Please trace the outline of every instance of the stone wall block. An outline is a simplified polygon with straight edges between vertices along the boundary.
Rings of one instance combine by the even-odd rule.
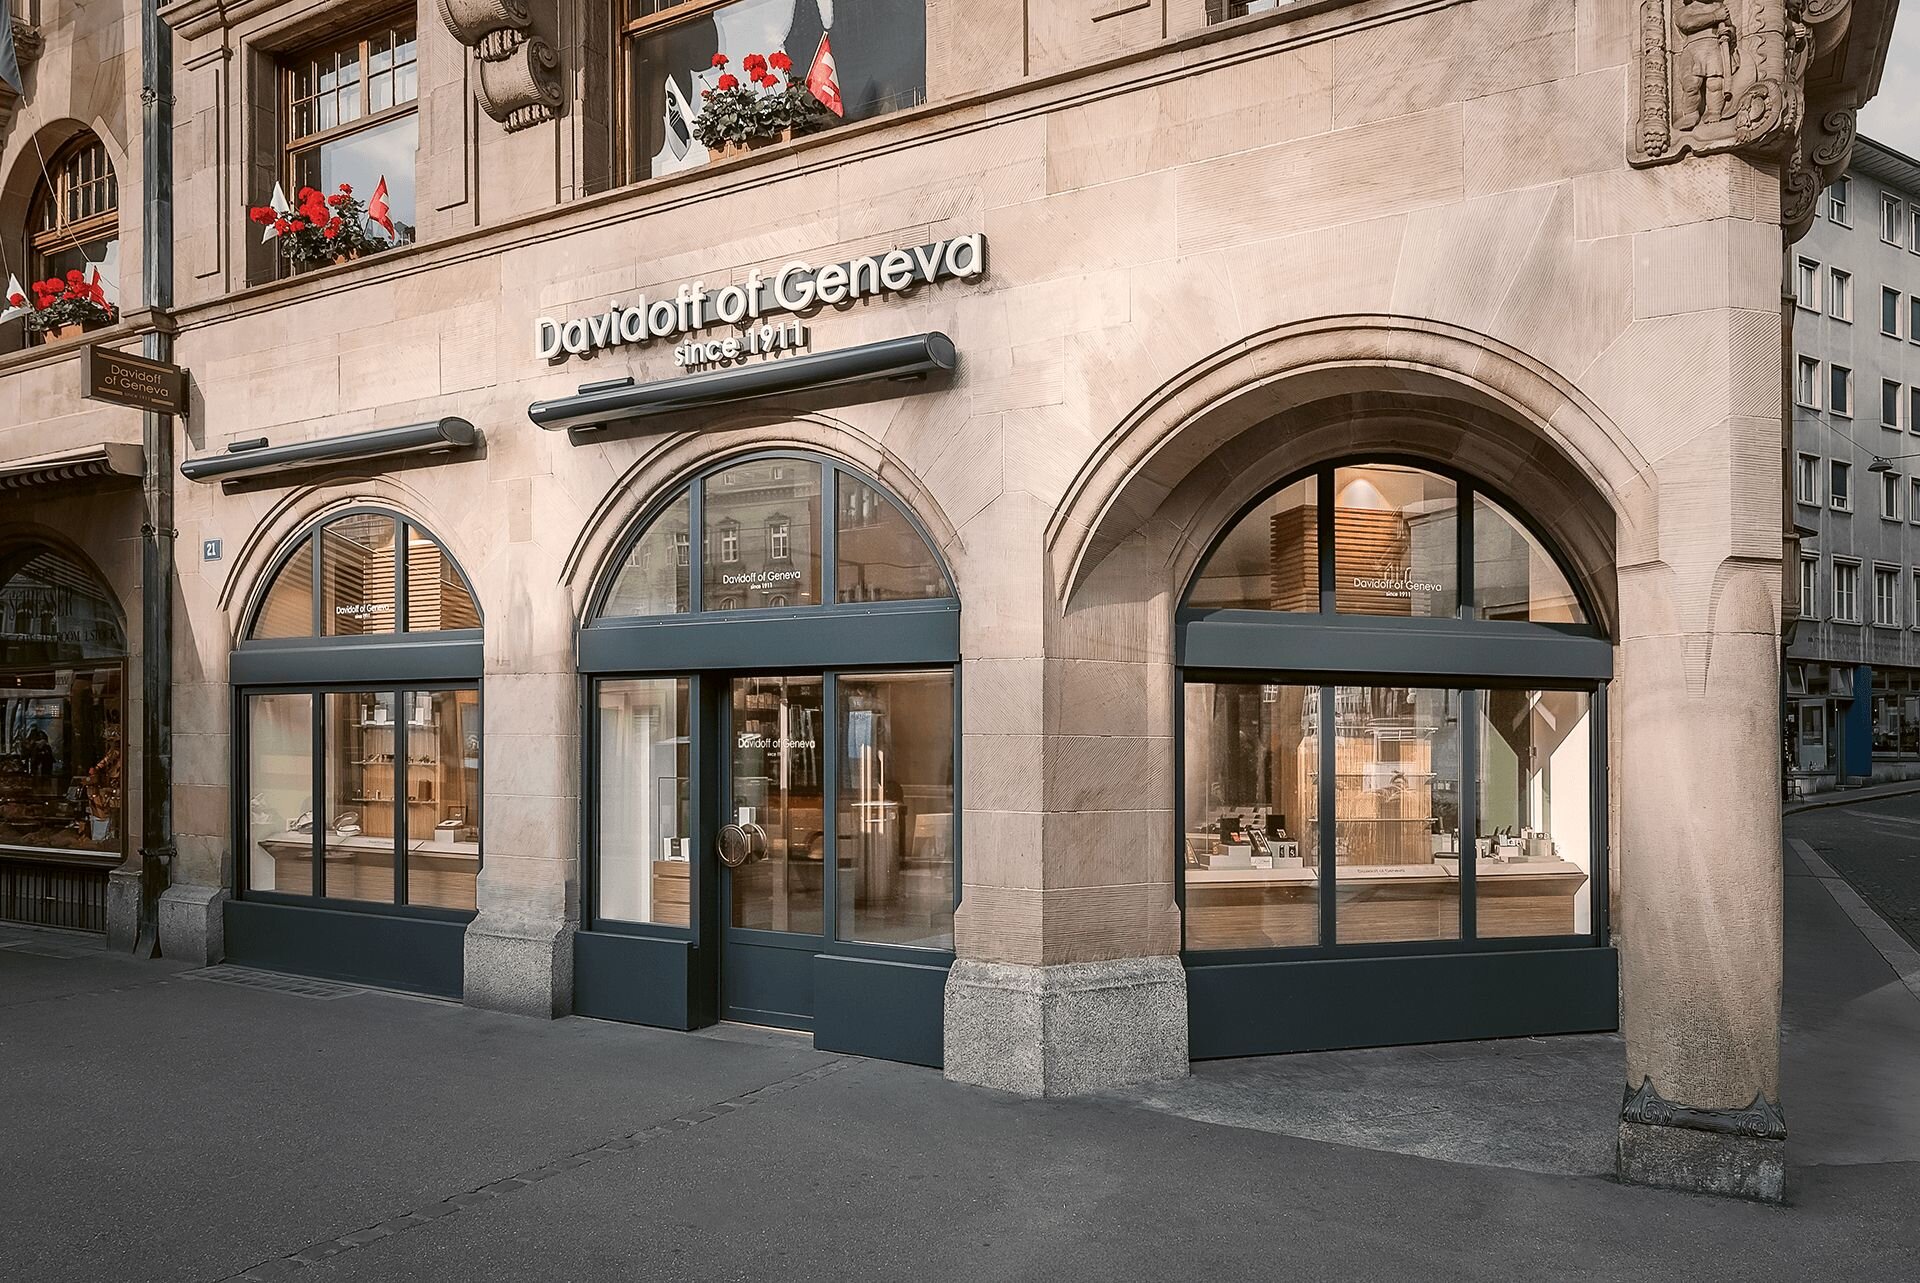
[[[1465,191],[1468,196],[1518,189],[1582,174],[1610,171],[1623,165],[1626,142],[1627,69],[1616,67],[1475,99],[1465,104]]]
[[[1073,1096],[1141,1082],[1180,1078],[1188,1072],[1185,973],[1177,958],[1169,956],[1054,967],[1011,966],[961,959],[949,974],[946,996],[945,1073],[949,1079],[1030,1096]]]
[[[1405,115],[1453,101],[1468,100],[1573,75],[1575,56],[1572,7],[1560,0],[1479,0],[1471,10],[1443,9],[1353,32],[1333,41],[1334,125],[1341,128]]]

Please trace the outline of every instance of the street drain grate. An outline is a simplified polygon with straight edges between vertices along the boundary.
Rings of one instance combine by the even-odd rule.
[[[360,988],[324,980],[223,964],[183,973],[182,978],[197,979],[270,991],[314,1000],[332,1000],[360,995],[367,991]]]

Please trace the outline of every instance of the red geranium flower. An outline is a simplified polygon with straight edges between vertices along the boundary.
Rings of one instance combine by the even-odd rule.
[[[743,68],[751,74],[756,74],[765,70],[767,63],[766,57],[758,53],[750,53],[743,61]]]
[[[774,89],[778,87],[778,81],[776,77],[769,73],[761,78],[760,83],[763,88]]]
[[[296,194],[296,199],[304,203],[311,198],[319,196],[319,193],[313,188],[309,186],[301,186]]]
[[[728,58],[722,53],[714,53],[711,63],[711,66],[715,68],[721,68],[728,65]]]
[[[716,83],[716,88],[721,91],[728,91],[737,89],[741,86],[739,80],[731,74],[723,74]]]
[[[252,207],[249,211],[249,220],[255,223],[263,225],[272,221],[275,216],[274,212],[270,207]]]
[[[275,229],[278,234],[287,234],[292,228],[290,221],[284,218],[278,218],[275,222]]]
[[[345,203],[347,197],[341,194],[336,194],[327,198],[327,204],[331,206],[337,207]]]
[[[339,186],[339,194],[351,196],[352,192],[352,188],[348,183],[342,182]]]
[[[69,284],[75,284],[82,283],[85,279],[84,273],[78,269],[74,269],[67,272],[65,279]]]
[[[770,64],[774,69],[784,72],[791,70],[793,64],[791,58],[783,51],[776,51],[769,59]]]
[[[23,306],[26,300],[24,296],[18,293],[14,293],[8,297],[9,306],[17,308]]]

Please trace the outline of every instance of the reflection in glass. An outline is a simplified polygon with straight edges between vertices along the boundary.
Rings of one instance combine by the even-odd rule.
[[[1392,687],[1336,689],[1335,793],[1336,939],[1341,944],[1453,939],[1460,937],[1460,692],[1440,689]]]
[[[277,573],[257,615],[251,636],[256,639],[306,638],[314,635],[313,540],[304,538]]]
[[[343,182],[349,184],[355,197],[369,202],[382,178],[388,183],[386,199],[394,226],[393,245],[411,244],[416,238],[415,175],[418,134],[418,115],[410,114],[327,141],[295,155],[293,180],[296,187],[311,187],[332,195]],[[388,240],[384,227],[369,221],[365,229],[376,242]],[[317,124],[324,129],[335,123],[322,115]],[[332,99],[321,99],[323,113]]]
[[[711,156],[690,128],[703,106],[702,92],[715,86],[723,70],[712,65],[715,53],[728,55],[731,72],[738,75],[745,55],[785,52],[794,64],[792,79],[804,85],[829,23],[837,81],[847,122],[914,107],[925,98],[927,36],[924,0],[840,0],[837,15],[834,0],[739,0],[723,6],[689,6],[697,15],[630,41],[630,95],[635,179],[656,176],[707,163]],[[630,8],[635,18],[670,12],[685,0],[641,0]],[[821,126],[837,125],[842,118],[823,113]]]
[[[657,516],[633,546],[619,572],[601,613],[606,617],[632,617],[681,613],[690,610],[690,551],[689,547],[690,501],[684,493]]]
[[[406,693],[404,739],[406,791],[406,899],[408,904],[475,910],[481,834],[481,732],[478,690],[467,689]]]
[[[1389,465],[1367,465],[1336,469],[1334,527],[1336,608],[1340,613],[1425,618],[1451,618],[1458,612],[1457,494],[1452,481],[1415,469]]]
[[[1542,545],[1504,510],[1480,494],[1473,495],[1474,582],[1474,617],[1481,619],[1576,624],[1587,622],[1572,587]]]
[[[814,934],[822,931],[825,839],[823,817],[823,685],[820,678],[735,678],[732,688],[731,823],[760,826],[766,837],[764,856],[727,872],[731,885],[731,922],[734,927]]]
[[[934,552],[901,510],[874,488],[843,472],[838,481],[836,540],[837,596],[840,602],[870,602],[936,599],[951,596],[951,588]]]
[[[407,530],[408,565],[407,588],[407,630],[411,632],[475,629],[481,627],[478,609],[462,576],[440,545],[417,528],[409,526]]]
[[[328,898],[393,904],[395,900],[395,787],[400,776],[396,764],[398,733],[396,700],[393,692],[336,692],[325,696],[325,771],[327,802],[323,819],[324,893]]]
[[[690,926],[694,826],[691,811],[689,739],[689,682],[686,678],[606,681],[598,685],[598,844],[596,915],[604,920]]]
[[[323,636],[344,636],[392,634],[396,627],[397,526],[393,517],[363,512],[330,522],[320,530],[321,564],[321,623]]]
[[[1192,950],[1314,945],[1319,942],[1318,794],[1319,693],[1316,687],[1248,683],[1187,683],[1184,736],[1184,853],[1186,946]]]
[[[1583,934],[1591,930],[1592,814],[1592,768],[1591,697],[1584,692],[1493,690],[1481,692],[1481,762],[1476,873],[1477,933],[1483,937]]]
[[[11,558],[0,560],[0,640],[10,664],[58,666],[92,660],[123,658],[127,653],[124,625],[112,593],[85,565],[57,551],[39,550],[18,560]]]
[[[121,669],[118,665],[0,672],[0,847],[20,847],[117,856],[122,850],[124,768]]]
[[[741,463],[708,477],[705,482],[702,545],[704,558],[702,603],[705,610],[768,608],[776,604],[807,606],[820,604],[820,520],[821,472],[818,464],[801,459],[773,458]]]
[[[1287,486],[1240,518],[1209,556],[1194,583],[1187,602],[1190,607],[1317,612],[1320,607],[1316,478],[1309,477]]]
[[[953,752],[953,677],[950,671],[845,675],[838,679],[840,765],[837,780],[837,935],[842,940],[943,949],[952,948],[954,875]]]
[[[248,814],[247,886],[253,890],[308,896],[313,893],[314,809],[313,774],[313,696],[306,694],[253,695],[247,699],[248,752],[246,781]]]

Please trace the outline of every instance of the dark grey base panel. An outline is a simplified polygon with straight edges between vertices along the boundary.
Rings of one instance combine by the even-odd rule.
[[[232,963],[457,999],[463,995],[465,922],[422,919],[244,900],[229,900],[224,907],[225,958]]]

